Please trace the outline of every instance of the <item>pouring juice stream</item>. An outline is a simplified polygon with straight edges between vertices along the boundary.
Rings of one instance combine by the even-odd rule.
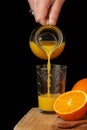
[[[55,99],[56,99],[59,94],[59,93],[54,94],[50,92],[51,84],[51,76],[52,76],[50,72],[51,70],[51,63],[50,61],[52,57],[51,57],[54,53],[55,57],[54,58],[58,56],[60,54],[61,54],[65,46],[65,42],[63,42],[63,40],[62,36],[61,31],[56,28],[57,27],[49,26],[46,26],[42,27],[38,30],[36,31],[35,40],[35,41],[30,40],[30,46],[33,53],[40,58],[45,59],[40,56],[42,56],[46,55],[45,58],[46,59],[47,59],[47,93],[39,95],[38,96],[39,108],[44,111],[54,111],[53,108],[53,103]],[[48,39],[47,40],[45,39],[46,40],[42,39],[41,35],[42,36],[44,37],[44,38],[48,36]],[[49,32],[46,32],[46,35],[42,35],[44,34],[43,30],[44,30],[46,29],[48,30],[45,30]],[[59,35],[59,39],[56,39],[55,35]],[[50,36],[51,38],[51,39],[49,38]],[[53,34],[54,32],[54,36]],[[39,36],[40,34],[40,38]],[[40,51],[40,55],[39,53]],[[46,57],[47,55],[47,58]]]
[[[56,41],[44,41],[40,43],[41,45],[41,47],[45,52],[48,58],[47,65],[47,77],[48,75],[47,80],[47,92],[48,93],[44,94],[38,96],[39,106],[40,109],[46,111],[51,111],[49,112],[53,111],[52,112],[54,111],[53,107],[53,103],[57,97],[57,96],[61,94],[58,94],[60,93],[54,94],[50,92],[51,86],[51,75],[52,77],[51,72],[51,62],[50,58],[52,54],[56,49]],[[63,44],[61,43],[59,46],[60,46]]]
[[[50,93],[51,81],[50,79],[51,75],[50,71],[51,69],[51,64],[50,59],[51,55],[53,52],[54,50],[55,52],[56,47],[55,49],[56,45],[56,41],[42,41],[41,43],[41,47],[45,52],[48,58],[47,67],[48,74],[47,83],[47,92],[49,97]]]

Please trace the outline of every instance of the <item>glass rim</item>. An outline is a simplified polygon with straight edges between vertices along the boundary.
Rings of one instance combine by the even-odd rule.
[[[55,69],[53,68],[58,69],[67,69],[67,65],[63,64],[51,64],[51,69]],[[37,66],[36,64],[36,69],[41,69],[39,68],[47,69],[47,64],[38,64]]]

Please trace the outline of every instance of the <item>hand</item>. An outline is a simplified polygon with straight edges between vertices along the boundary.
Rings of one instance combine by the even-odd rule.
[[[49,24],[50,25],[56,25],[60,12],[63,4],[65,0],[28,0],[30,7],[33,12],[34,18],[35,16],[35,21],[43,25]]]

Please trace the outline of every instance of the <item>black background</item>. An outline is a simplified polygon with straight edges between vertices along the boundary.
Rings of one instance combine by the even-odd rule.
[[[37,97],[36,76],[36,72],[35,67],[38,63],[39,64],[47,63],[47,61],[43,60],[40,59],[35,56],[34,56],[29,47],[29,37],[32,30],[39,24],[35,22],[35,21],[33,16],[29,14],[29,6],[27,0],[16,0],[18,1],[13,1],[9,4],[8,8],[3,15],[4,20],[3,25],[3,41],[0,43],[3,43],[2,52],[2,58],[1,77],[0,104],[0,112],[1,124],[0,126],[2,130],[12,130],[16,124],[24,115],[28,111],[33,107],[37,107]],[[66,91],[70,90],[74,84],[75,83],[79,80],[83,78],[87,77],[87,32],[86,34],[87,29],[87,25],[86,18],[87,20],[86,8],[86,4],[84,1],[80,0],[69,0],[65,2],[60,14],[59,19],[57,23],[57,26],[61,29],[65,36],[66,40],[66,45],[64,50],[61,55],[51,61],[52,63],[59,64],[65,64],[68,66],[67,73]]]

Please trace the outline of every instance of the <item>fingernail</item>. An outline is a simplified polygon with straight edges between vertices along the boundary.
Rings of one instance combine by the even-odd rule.
[[[49,20],[47,18],[46,23],[46,25],[49,25]]]

